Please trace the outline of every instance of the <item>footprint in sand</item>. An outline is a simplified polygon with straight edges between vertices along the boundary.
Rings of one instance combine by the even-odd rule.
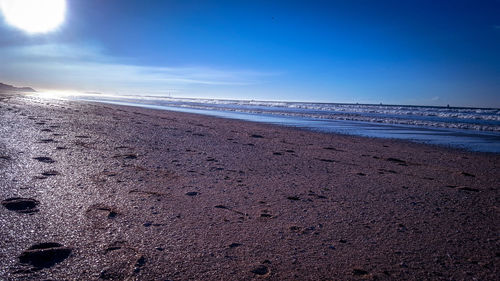
[[[458,190],[464,191],[479,192],[480,190],[478,189],[464,186],[462,187],[458,187]]]
[[[41,174],[41,175],[47,177],[60,175],[60,173],[54,170],[48,170],[50,171],[46,171],[42,173]]]
[[[0,160],[7,160],[7,161],[11,160],[11,157],[6,155],[0,155]]]
[[[146,264],[146,258],[138,253],[138,251],[130,246],[124,241],[118,241],[108,245],[104,253],[106,257],[104,261],[105,265],[99,276],[99,279],[106,280],[126,280],[131,277],[134,273],[138,273],[142,267]]]
[[[397,172],[393,170],[391,170],[380,168],[382,169],[378,169],[378,174],[385,174],[389,173],[393,174],[397,174]]]
[[[369,272],[365,270],[357,268],[355,268],[352,270],[352,274],[356,276],[364,276],[369,274]]]
[[[141,198],[144,200],[152,198],[156,198],[156,201],[161,201],[163,197],[166,197],[167,195],[167,194],[159,192],[143,190],[134,189],[129,191],[129,194],[132,194],[137,196]]]
[[[56,161],[49,157],[35,157],[32,159],[39,161],[39,162],[48,163],[53,163]]]
[[[113,158],[121,158],[129,160],[133,159],[137,159],[138,156],[136,154],[128,153],[130,154],[126,154],[120,155],[118,154],[113,156]]]
[[[240,243],[231,243],[231,244],[227,246],[230,248],[235,248],[243,245]]]
[[[325,147],[322,149],[336,151],[342,152],[344,151],[333,147]]]
[[[6,208],[9,210],[18,212],[19,213],[31,213],[38,212],[38,210],[37,206],[39,205],[39,201],[29,198],[13,197],[15,198],[10,198],[3,200],[1,204]]]
[[[115,208],[102,204],[94,204],[89,207],[86,212],[87,217],[91,218],[92,219],[102,219],[106,218],[108,219],[112,219],[116,218],[119,213]]]
[[[253,268],[250,272],[260,277],[265,277],[269,276],[270,272],[269,268],[266,266],[262,264]]]
[[[48,138],[50,139],[42,139],[38,142],[43,143],[51,143],[55,142],[55,140],[53,139]]]
[[[393,162],[393,163],[397,163],[399,165],[406,166],[407,164],[407,162],[403,160],[396,158],[394,158],[390,157],[386,159],[386,161]]]
[[[36,244],[32,246],[27,250],[22,253],[19,257],[19,261],[24,264],[29,264],[36,268],[47,268],[51,267],[57,263],[61,262],[67,258],[71,254],[72,250],[58,243],[53,242],[44,243]]]
[[[324,162],[333,163],[337,161],[331,159],[317,158],[317,160]]]
[[[465,172],[461,172],[461,175],[467,177],[475,177],[475,175]]]
[[[451,188],[455,188],[460,191],[466,191],[475,192],[479,192],[480,190],[478,189],[465,186],[448,185],[445,187]]]
[[[253,134],[251,135],[250,136],[250,137],[255,138],[265,138],[261,135],[257,134]]]
[[[231,212],[235,213],[239,215],[246,216],[247,216],[249,215],[245,213],[237,210],[235,210],[231,208],[224,205],[217,205],[215,206],[214,207],[214,208],[227,210]]]

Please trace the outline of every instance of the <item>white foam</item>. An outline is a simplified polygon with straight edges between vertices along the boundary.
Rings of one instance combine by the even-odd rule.
[[[143,103],[176,107],[209,110],[217,110],[247,113],[279,115],[284,116],[320,119],[358,121],[431,127],[446,128],[500,132],[500,109],[466,108],[419,106],[389,105],[341,104],[329,103],[288,102],[274,101],[236,100],[205,99],[187,98],[153,97],[149,96],[135,97],[126,96],[112,97],[95,96],[95,98],[104,99],[125,100],[130,102]]]

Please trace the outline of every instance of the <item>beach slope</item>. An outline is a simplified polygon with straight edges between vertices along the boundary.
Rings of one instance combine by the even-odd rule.
[[[0,102],[0,262],[0,279],[5,280],[302,280],[431,280],[495,280],[500,274],[499,220],[500,155],[473,153],[400,141],[325,134],[290,128],[189,114],[102,104],[43,99],[34,96],[0,95]]]

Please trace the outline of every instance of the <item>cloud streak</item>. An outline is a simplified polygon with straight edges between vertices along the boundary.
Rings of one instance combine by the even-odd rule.
[[[244,86],[262,83],[268,77],[280,74],[279,73],[263,72],[248,70],[224,70],[201,66],[179,67],[148,66],[123,63],[126,59],[118,58],[105,55],[99,47],[89,45],[85,46],[78,46],[66,44],[40,44],[21,47],[6,47],[0,48],[0,56],[4,62],[0,72],[0,76],[18,82],[44,88],[59,88],[91,91],[117,91],[135,93],[143,92],[148,94],[165,92],[174,88],[187,90],[206,87]]]

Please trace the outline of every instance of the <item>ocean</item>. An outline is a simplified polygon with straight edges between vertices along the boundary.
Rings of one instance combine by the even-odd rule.
[[[157,109],[169,110],[200,114],[296,127],[329,133],[335,133],[355,135],[368,137],[402,139],[417,142],[482,152],[500,153],[500,109],[490,108],[445,107],[425,106],[326,103],[271,101],[234,100],[180,98],[143,96],[145,97],[96,95],[68,95],[68,99],[134,106]]]

